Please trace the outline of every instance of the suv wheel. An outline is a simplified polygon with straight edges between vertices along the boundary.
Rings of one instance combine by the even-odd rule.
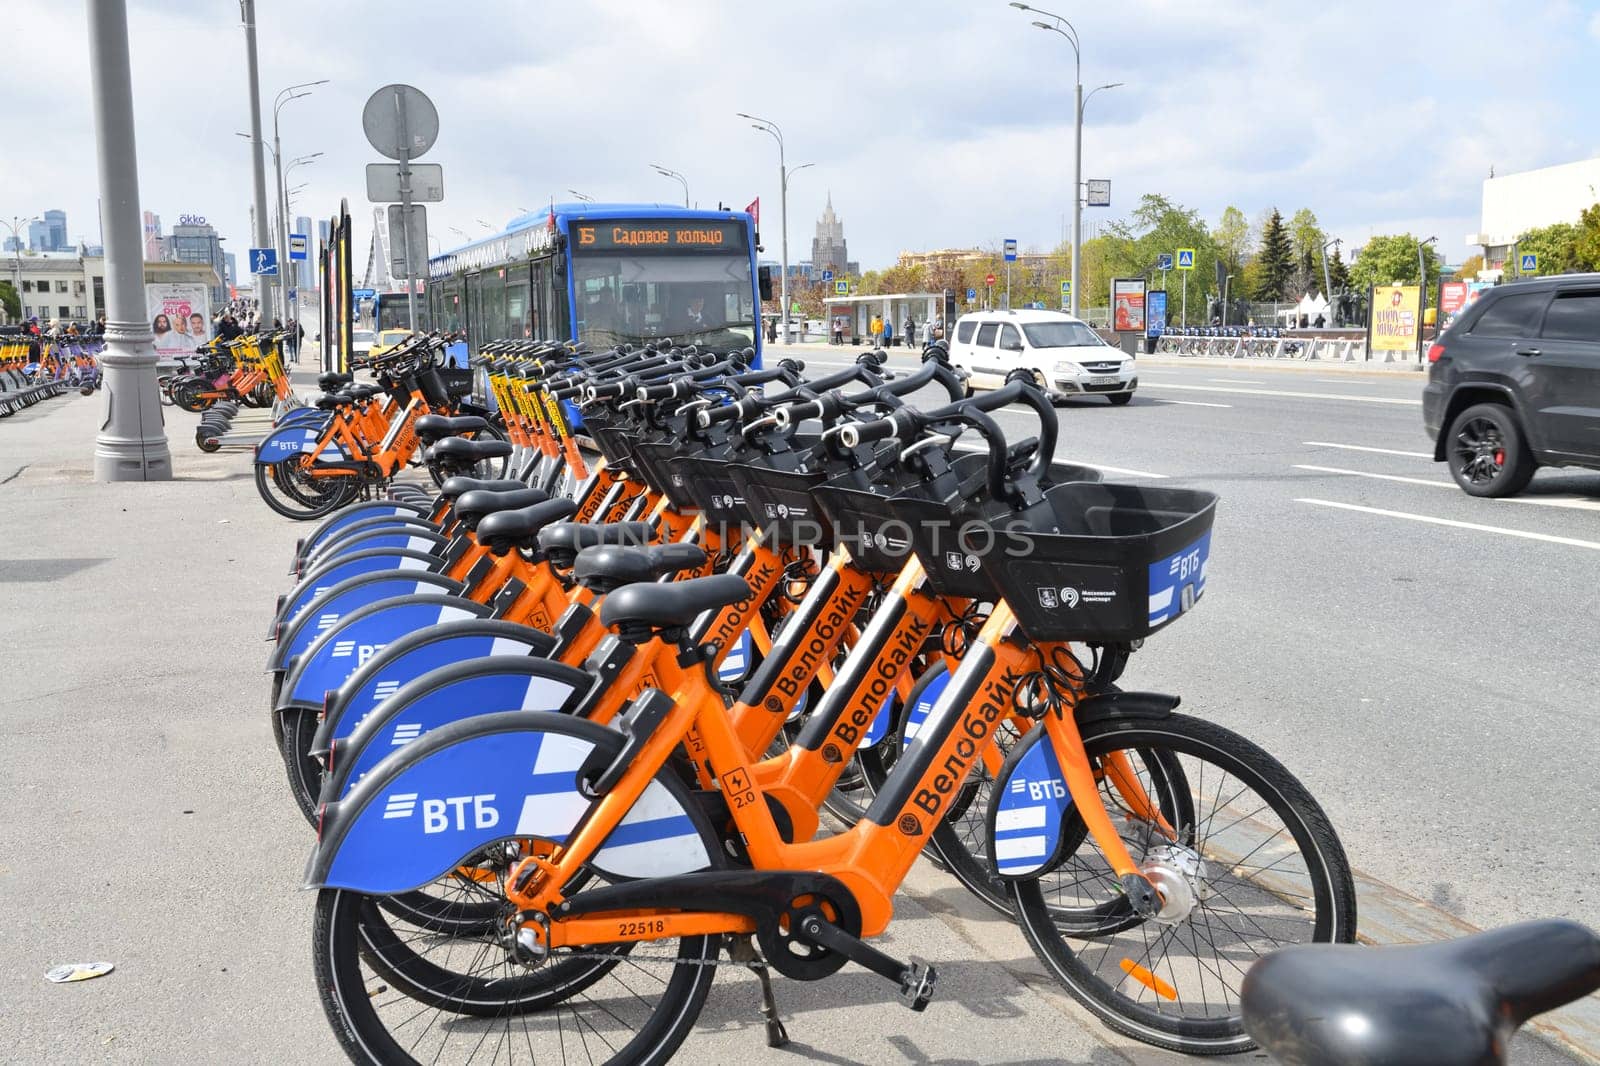
[[[1536,465],[1511,408],[1491,403],[1475,405],[1461,412],[1450,426],[1446,443],[1446,457],[1451,472],[1459,486],[1468,494],[1479,497],[1502,497],[1514,495],[1526,486],[1533,475]]]

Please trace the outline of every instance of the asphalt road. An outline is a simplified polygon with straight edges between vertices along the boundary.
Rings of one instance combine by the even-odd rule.
[[[1102,467],[1109,480],[1202,487],[1220,494],[1205,597],[1195,613],[1154,637],[1136,657],[1123,684],[1182,694],[1187,710],[1237,729],[1275,754],[1312,789],[1338,828],[1353,865],[1476,926],[1557,914],[1600,926],[1600,891],[1595,884],[1600,798],[1594,786],[1594,745],[1600,723],[1600,473],[1543,469],[1523,496],[1503,501],[1472,499],[1455,487],[1421,427],[1422,373],[1149,360],[1141,369],[1139,390],[1126,408],[1089,398],[1060,406],[1059,459]],[[793,350],[818,372],[851,362],[853,350],[816,345]],[[1031,433],[1032,414],[1015,408],[999,416],[1007,433]],[[910,353],[895,351],[891,366],[914,366]]]
[[[1189,368],[1151,368],[1135,403],[1119,410],[1095,401],[1062,409],[1062,457],[1104,465],[1112,475],[1209,486],[1223,494],[1208,594],[1194,617],[1164,633],[1136,658],[1129,681],[1183,694],[1189,709],[1243,731],[1283,759],[1327,806],[1357,867],[1481,926],[1552,913],[1600,924],[1592,889],[1595,803],[1586,750],[1595,734],[1596,519],[1567,496],[1600,496],[1600,478],[1540,475],[1536,503],[1480,504],[1443,487],[1296,467],[1311,466],[1441,481],[1426,459],[1328,445],[1422,451],[1414,380]],[[256,497],[243,453],[200,456],[188,439],[194,417],[167,410],[178,481],[160,485],[92,485],[87,474],[100,401],[69,396],[0,423],[0,663],[0,795],[0,908],[0,1062],[329,1063],[343,1061],[323,1019],[309,971],[310,896],[298,890],[310,834],[290,802],[268,728],[262,627],[301,526],[274,517]],[[924,864],[908,882],[888,949],[941,964],[941,993],[925,1015],[893,1006],[887,985],[855,968],[817,985],[778,981],[779,1004],[796,1045],[779,1053],[764,1048],[749,979],[725,973],[679,1061],[769,1063],[1173,1063],[1173,1057],[1118,1041],[1078,1010],[1042,973],[1016,931]],[[77,985],[46,984],[50,965],[102,959],[118,964],[113,975]],[[1301,502],[1304,498],[1563,537],[1572,544]],[[1520,1063],[1564,1061],[1540,1043],[1522,1040]],[[819,370],[829,355],[807,348],[804,356]],[[1362,907],[1389,890],[1367,884]]]

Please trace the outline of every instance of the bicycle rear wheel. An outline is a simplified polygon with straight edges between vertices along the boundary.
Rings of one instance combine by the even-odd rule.
[[[1353,942],[1356,922],[1355,891],[1346,856],[1326,816],[1301,783],[1263,749],[1220,726],[1177,714],[1160,719],[1110,719],[1083,729],[1084,747],[1097,767],[1114,751],[1161,753],[1155,766],[1180,765],[1192,814],[1172,823],[1173,838],[1134,813],[1104,779],[1100,794],[1135,862],[1160,887],[1165,903],[1161,915],[1143,920],[1135,915],[1076,811],[1068,809],[1061,832],[1074,849],[1053,868],[1009,884],[1022,930],[1045,966],[1074,997],[1116,1031],[1147,1043],[1188,1054],[1233,1054],[1253,1047],[1240,1019],[1238,990],[1248,966],[1259,957],[1295,942]],[[1074,945],[1054,917],[1058,908],[1107,907],[1119,925]],[[1148,794],[1158,795],[1166,786],[1151,771],[1151,764],[1135,758],[1131,766]]]
[[[313,479],[294,458],[275,464],[255,464],[255,481],[258,492],[269,507],[280,515],[297,520],[309,520],[324,516],[352,501],[359,491],[359,479],[354,476],[322,479]]]

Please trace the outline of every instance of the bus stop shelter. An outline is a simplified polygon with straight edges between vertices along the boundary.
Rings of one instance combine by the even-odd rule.
[[[925,292],[830,297],[825,299],[825,328],[830,339],[842,324],[843,342],[855,344],[869,343],[871,339],[870,324],[875,315],[892,324],[894,338],[903,340],[905,323],[908,315],[915,324],[919,343],[926,338],[929,323],[938,319],[942,313],[943,293]]]

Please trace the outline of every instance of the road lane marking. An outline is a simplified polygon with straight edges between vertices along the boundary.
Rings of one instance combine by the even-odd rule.
[[[1228,378],[1207,378],[1206,381],[1228,384],[1250,384],[1259,385],[1267,383],[1256,379],[1242,379],[1234,377]]]
[[[1208,407],[1209,408],[1217,408],[1230,409],[1234,406],[1230,404],[1213,403],[1207,402],[1162,399],[1156,402],[1164,404]]]
[[[1600,500],[1570,495],[1543,497],[1525,495],[1500,498],[1489,498],[1488,502],[1499,504],[1509,503],[1583,510],[1600,511]],[[1427,479],[1305,464],[1293,464],[1294,469],[1345,475],[1442,488],[1458,488],[1453,480],[1449,482]]]
[[[1373,453],[1386,454],[1427,459],[1433,459],[1432,453],[1425,453],[1401,450],[1319,441],[1303,441],[1303,445]]]
[[[1171,475],[1111,466],[1074,458],[1057,456],[1056,461],[1089,467],[1105,472],[1129,476],[1156,479],[1166,479]]]
[[[1376,383],[1371,381],[1338,379],[1318,378],[1311,379],[1321,383],[1361,385],[1371,385]]]
[[[1419,399],[1411,399],[1362,395],[1351,395],[1290,390],[1260,389],[1240,389],[1211,385],[1196,385],[1167,382],[1151,382],[1148,387],[1162,389],[1176,389],[1216,393],[1224,393],[1324,400],[1339,400],[1420,407],[1423,402]]]
[[[1292,468],[1303,470],[1351,476],[1443,488],[1456,488],[1455,483],[1431,479],[1426,479],[1346,469],[1304,464],[1294,464]]]
[[[1455,528],[1465,529],[1600,551],[1600,542],[1467,522],[1411,513],[1310,498],[1296,498],[1296,502]]]

